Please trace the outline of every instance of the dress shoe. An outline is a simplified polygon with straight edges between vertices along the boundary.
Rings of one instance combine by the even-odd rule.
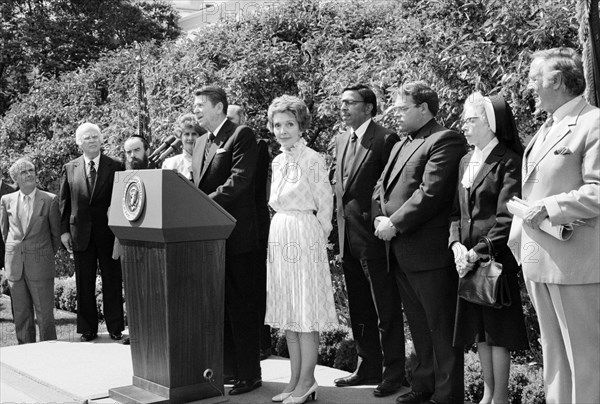
[[[224,375],[224,384],[234,385],[237,381],[237,376],[231,375]]]
[[[91,333],[85,333],[81,335],[80,340],[82,342],[89,342],[96,339],[98,335],[96,334],[98,333],[93,333],[89,332]]]
[[[287,392],[283,392],[279,394],[273,397],[272,396],[272,401],[275,402],[282,402],[292,395],[292,392],[286,393]]]
[[[239,380],[234,384],[232,388],[229,392],[230,395],[237,395],[247,393],[261,386],[262,386],[262,381],[261,377],[256,379],[244,380]]]
[[[396,403],[401,404],[421,404],[426,401],[428,401],[432,394],[428,394],[423,392],[412,391],[405,394],[401,395],[396,398]]]
[[[373,392],[374,396],[379,397],[385,397],[396,393],[399,389],[403,387],[402,382],[398,381],[399,382],[388,380],[383,380],[375,389]]]
[[[122,333],[120,332],[113,333],[111,332],[110,331],[109,335],[111,339],[116,340],[121,340],[123,337]]]
[[[307,401],[308,398],[311,398],[314,402],[317,398],[317,391],[318,385],[316,381],[314,383],[304,395],[299,397],[296,397],[292,395],[287,398],[283,401],[283,404],[301,404]]]
[[[362,377],[356,374],[351,375],[346,377],[339,378],[334,380],[335,385],[338,387],[346,387],[362,385],[370,385],[377,384],[381,382],[381,378],[370,378]]]

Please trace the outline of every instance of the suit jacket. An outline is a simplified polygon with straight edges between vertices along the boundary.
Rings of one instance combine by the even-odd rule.
[[[13,192],[2,197],[0,201],[0,228],[2,232],[3,239],[6,244],[5,265],[7,276],[10,281],[17,281],[21,279],[25,270],[29,279],[36,280],[52,279],[55,275],[55,255],[60,247],[60,215],[58,198],[56,195],[37,189],[30,220],[27,229],[23,229],[17,212],[19,192]]]
[[[5,195],[16,191],[16,187],[7,183],[3,181],[2,182],[0,186],[0,198]],[[0,258],[2,263],[1,267],[3,268],[4,266],[5,246],[4,242],[0,236]]]
[[[254,133],[249,127],[226,120],[214,140],[207,157],[208,163],[204,166],[204,152],[208,135],[204,134],[196,140],[192,161],[194,183],[212,199],[220,205],[236,219],[236,225],[226,244],[226,255],[246,253],[252,251],[258,247],[257,217],[255,199],[255,175],[257,163],[258,148]]]
[[[270,189],[269,173],[270,161],[270,156],[268,142],[262,138],[257,141],[258,150],[257,155],[257,164],[255,176],[256,179],[255,184],[255,201],[257,212],[258,234],[259,240],[267,240],[268,238],[270,223],[270,213],[268,205],[268,193]]]
[[[113,185],[115,178],[115,172],[123,170],[123,164],[119,161],[106,156],[102,153],[97,171],[96,181],[93,192],[89,192],[85,168],[85,161],[83,155],[65,164],[60,189],[61,233],[71,232],[73,251],[85,251],[89,245],[91,233],[93,228],[95,240],[99,248],[112,252],[114,241],[114,235],[108,226],[108,211],[111,201]]]
[[[449,245],[456,241],[463,243],[468,249],[472,248],[481,256],[485,257],[489,254],[486,244],[478,240],[485,235],[491,240],[497,260],[503,264],[503,270],[518,272],[518,265],[512,253],[508,247],[508,241],[512,219],[512,215],[507,208],[507,202],[514,196],[521,197],[521,157],[502,143],[498,143],[493,149],[482,165],[474,180],[471,188],[465,189],[462,184],[458,183],[454,209],[451,218]],[[469,152],[461,161],[458,178],[462,178],[469,165],[473,152]]]
[[[371,121],[356,148],[356,154],[345,187],[342,178],[344,157],[351,139],[351,132],[347,131],[336,137],[336,155],[335,188],[340,256],[344,256],[345,240],[346,235],[356,257],[360,259],[373,259],[385,257],[385,244],[374,235],[373,220],[371,216],[371,201],[375,185],[388,160],[392,148],[399,139],[395,133],[372,121]]]
[[[459,163],[466,150],[466,143],[464,137],[458,133],[445,128],[432,119],[413,135],[414,140],[409,141],[408,137],[396,144],[392,150],[389,160],[374,190],[373,218],[380,215],[388,216],[397,229],[397,234],[389,243],[399,261],[410,271],[423,271],[443,268],[454,265],[452,254],[448,248],[449,226],[450,215],[456,190]]]
[[[524,226],[521,219],[515,217],[511,231],[511,246],[522,263],[524,274],[528,279],[538,282],[561,284],[584,284],[600,282],[600,273],[598,266],[600,259],[600,226],[598,219],[600,212],[600,155],[599,151],[600,133],[600,109],[590,105],[583,99],[569,112],[565,118],[558,122],[540,152],[535,156],[530,155],[534,143],[541,140],[539,131],[526,148],[522,168],[522,196],[525,201],[532,203],[542,200],[548,212],[550,222],[554,225],[567,224],[577,220],[583,220],[586,224],[575,227],[572,237],[567,241],[560,241],[539,230]]]

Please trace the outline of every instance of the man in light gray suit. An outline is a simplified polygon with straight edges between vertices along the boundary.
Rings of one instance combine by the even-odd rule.
[[[55,269],[54,256],[60,246],[60,217],[58,196],[36,188],[36,174],[34,165],[29,159],[21,158],[12,165],[9,171],[11,177],[21,190],[2,196],[0,203],[0,227],[6,247],[5,264],[12,300],[16,333],[19,344],[36,342],[34,311],[39,325],[40,341],[57,339],[53,313],[54,303],[54,283]]]
[[[556,48],[534,53],[529,75],[529,86],[537,97],[537,109],[547,112],[548,119],[526,148],[523,160],[522,197],[531,206],[522,220],[515,216],[511,230],[510,247],[522,263],[526,286],[536,309],[540,326],[546,398],[548,403],[600,403],[600,272],[598,268],[600,261],[600,167],[600,109],[590,105],[580,96],[586,88],[581,57],[571,48]],[[552,225],[579,224],[568,241],[560,241],[540,230],[539,225],[546,218]]]

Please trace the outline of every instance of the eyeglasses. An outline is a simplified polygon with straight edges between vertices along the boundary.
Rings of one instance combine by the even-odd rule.
[[[353,106],[360,103],[364,103],[365,101],[347,100],[343,100],[340,102],[340,106]]]
[[[461,126],[469,125],[470,126],[475,124],[480,118],[478,117],[470,117],[461,120]]]
[[[419,104],[409,104],[411,105],[401,106],[397,106],[393,107],[393,112],[397,114],[400,113],[400,114],[404,114],[411,108],[418,105]]]

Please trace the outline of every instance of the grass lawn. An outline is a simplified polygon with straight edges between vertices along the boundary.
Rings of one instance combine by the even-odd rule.
[[[8,346],[17,345],[17,341],[15,331],[11,309],[11,304],[10,297],[4,295],[0,295],[0,347],[4,347]],[[80,335],[76,333],[76,314],[56,309],[55,308],[54,312],[58,340],[73,341],[78,341]]]

